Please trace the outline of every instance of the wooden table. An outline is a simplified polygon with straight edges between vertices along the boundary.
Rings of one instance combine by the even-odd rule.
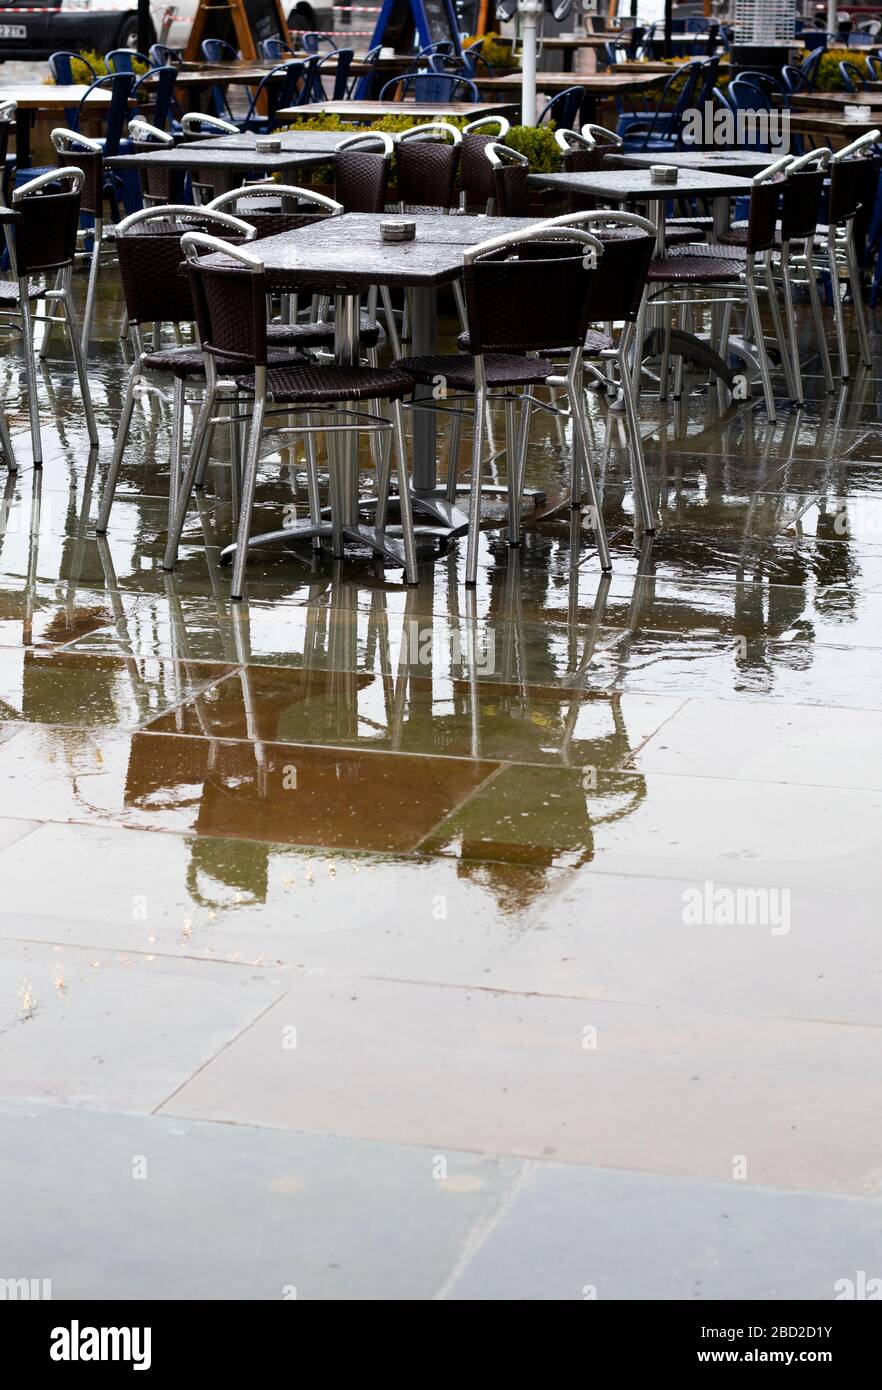
[[[335,356],[339,363],[358,361],[359,300],[363,291],[376,283],[407,287],[412,291],[413,319],[411,352],[415,357],[437,353],[436,289],[461,277],[465,250],[485,240],[537,224],[533,218],[496,218],[415,214],[416,239],[406,243],[382,243],[379,230],[383,214],[347,214],[292,232],[261,239],[258,250],[271,289],[279,293],[314,290],[335,296]],[[446,500],[444,489],[437,486],[435,417],[430,409],[418,409],[413,412],[413,499],[415,507],[454,533],[467,529],[468,514]],[[305,522],[252,539],[251,544],[264,544],[331,533],[324,525],[320,531]],[[350,532],[357,528],[357,501],[355,483],[357,448],[355,441],[347,457],[349,479],[346,524]],[[431,403],[432,387],[416,388],[415,397]],[[222,558],[231,558],[234,546],[230,546]],[[210,258],[213,264],[224,263],[221,256]]]
[[[802,110],[814,112],[828,111],[832,114],[843,114],[846,106],[864,105],[870,106],[873,112],[882,111],[882,84],[878,90],[870,90],[853,93],[838,91],[816,91],[805,93],[793,93],[790,99],[791,112]]]
[[[257,135],[251,132],[185,143],[174,147],[164,147],[147,152],[117,156],[107,161],[112,168],[176,168],[186,170],[211,170],[215,193],[219,194],[241,185],[246,178],[252,179],[260,174],[279,174],[328,163],[345,133],[337,131],[279,132],[276,137],[282,142],[282,150],[275,154],[256,151]]]
[[[581,87],[583,94],[581,118],[583,122],[596,122],[597,101],[625,94],[642,92],[660,85],[658,77],[650,74],[641,76],[613,73],[557,73],[538,72],[536,76],[536,88],[538,93],[546,92],[553,95],[573,87]],[[522,73],[483,77],[479,74],[473,79],[482,95],[493,95],[508,91],[520,93],[522,85]]]
[[[543,37],[540,42],[540,53],[544,50],[562,52],[562,67],[564,72],[573,72],[576,52],[587,50],[596,50],[604,47],[609,43],[621,38],[621,31],[580,35],[574,34],[559,34],[555,36]]]
[[[509,115],[519,110],[516,102],[418,102],[411,100],[393,102],[383,101],[340,101],[328,100],[279,110],[276,114],[277,119],[295,120],[299,117],[308,118],[312,116],[332,114],[356,122],[369,122],[391,115],[424,116],[426,121],[443,116],[466,116],[476,119],[491,115]]]
[[[15,136],[17,164],[19,168],[29,167],[31,162],[30,149],[30,133],[33,120],[38,113],[62,113],[68,109],[76,109],[89,90],[86,84],[60,85],[34,83],[12,86],[0,86],[0,101],[14,101],[17,107]],[[110,92],[99,89],[88,97],[88,109],[99,116],[108,110],[111,102]]]
[[[847,120],[830,112],[798,111],[790,112],[789,127],[792,133],[812,137],[826,144],[837,139],[843,147],[863,135],[878,129],[882,129],[882,109],[868,121]]]

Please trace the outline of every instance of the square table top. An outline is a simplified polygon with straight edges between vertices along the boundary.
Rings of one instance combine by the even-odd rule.
[[[538,92],[563,90],[578,86],[588,93],[600,96],[643,91],[659,85],[659,76],[655,74],[620,74],[616,72],[591,73],[569,72],[536,72],[536,86]],[[509,74],[497,74],[491,77],[478,74],[472,79],[481,93],[493,93],[522,88],[522,73],[516,72]]]
[[[840,137],[846,145],[865,134],[882,127],[882,110],[872,115],[869,120],[848,120],[832,110],[791,110],[789,118],[789,127],[792,133],[814,136],[823,140]]]
[[[256,149],[256,135],[252,133],[219,137],[185,143],[174,147],[164,146],[145,152],[116,156],[108,160],[109,166],[122,168],[159,167],[193,169],[230,169],[247,173],[256,169],[282,172],[287,169],[312,167],[327,162],[346,133],[337,131],[308,132],[280,132],[277,137],[282,143],[282,150],[276,154]]]
[[[692,169],[681,169],[677,184],[658,185],[651,181],[648,169],[627,168],[575,173],[537,174],[528,177],[532,185],[607,199],[612,202],[645,201],[663,201],[682,196],[700,196],[708,198],[719,196],[748,195],[751,189],[751,179],[733,174]],[[661,157],[654,162],[665,162]]]
[[[277,119],[295,120],[299,117],[307,118],[312,116],[332,114],[354,122],[375,120],[390,115],[424,116],[427,121],[440,116],[470,116],[476,119],[484,116],[510,113],[515,106],[514,102],[417,102],[412,100],[392,101],[366,100],[336,100],[331,99],[294,107],[283,108],[276,113]]]
[[[14,101],[18,108],[54,110],[78,106],[89,90],[88,84],[61,85],[34,83],[5,86],[0,82],[0,101]],[[109,106],[112,98],[109,91],[99,89],[89,95],[89,103],[98,106]]]
[[[839,91],[815,91],[804,93],[795,93],[790,96],[791,111],[804,110],[808,111],[825,110],[841,114],[846,106],[864,105],[870,106],[873,111],[882,110],[882,90],[864,90],[852,93]]]
[[[709,172],[730,173],[745,177],[752,177],[778,159],[779,155],[744,149],[719,149],[697,150],[693,149],[661,154],[652,151],[609,154],[605,159],[605,167],[612,169],[645,169],[658,164],[671,165],[686,171],[704,170]]]
[[[262,239],[249,245],[249,251],[260,256],[271,284],[278,289],[309,287],[357,289],[379,283],[427,289],[452,282],[461,275],[464,251],[486,240],[539,224],[542,219],[425,214],[415,214],[416,240],[403,243],[387,243],[380,241],[380,224],[388,219],[387,214],[343,214],[303,228]],[[209,259],[212,264],[224,264],[220,254]]]

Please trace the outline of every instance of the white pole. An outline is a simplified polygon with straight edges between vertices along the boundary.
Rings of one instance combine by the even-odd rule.
[[[837,0],[828,0],[827,9],[827,31],[833,34],[837,34]]]
[[[542,0],[519,0],[518,9],[522,19],[522,124],[532,126],[536,121],[537,27],[539,15],[545,10]]]

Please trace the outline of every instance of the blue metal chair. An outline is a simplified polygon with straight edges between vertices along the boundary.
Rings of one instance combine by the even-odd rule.
[[[326,63],[336,63],[333,79],[332,100],[345,100],[348,94],[349,74],[355,54],[353,49],[338,49],[318,57],[312,69],[311,100],[322,100],[327,96],[321,78],[321,70]]]
[[[98,77],[92,82],[77,108],[76,119],[71,129],[79,131],[83,114],[88,102],[89,95],[96,90],[111,87],[111,102],[106,111],[106,122],[103,136],[98,141],[105,157],[112,157],[120,152],[123,128],[127,121],[129,112],[129,101],[136,84],[135,74],[129,72],[121,72]]]
[[[152,66],[150,57],[134,49],[126,48],[112,50],[105,54],[105,63],[110,74],[121,72],[135,72],[135,62],[139,62],[148,68]]]
[[[838,35],[834,35],[821,30],[806,28],[801,35],[801,40],[806,50],[812,50],[812,56],[817,52],[821,52],[826,49],[829,43],[836,44],[840,42]]]
[[[294,50],[280,38],[274,37],[259,41],[259,55],[263,61],[276,62],[294,57]]]
[[[383,86],[379,95],[380,101],[397,99],[394,94],[401,88],[401,97],[405,98],[410,90],[417,103],[431,103],[456,101],[479,102],[480,94],[476,85],[468,79],[461,76],[431,72],[411,72],[392,79]],[[578,88],[579,97],[581,102],[582,89]]]
[[[848,61],[840,61],[838,65],[845,91],[856,92],[865,90],[867,84],[865,76],[855,64]]]
[[[547,103],[540,113],[537,119],[537,125],[541,125],[547,120],[553,121],[556,126],[568,129],[575,127],[580,120],[580,115],[584,97],[584,90],[580,87],[570,87],[559,93]]]
[[[487,76],[494,76],[494,70],[484,57],[482,51],[485,40],[480,38],[467,47],[463,47],[462,60],[463,75],[473,80],[480,65]]]
[[[56,85],[76,85],[72,70],[72,62],[75,61],[85,67],[91,75],[90,80],[97,78],[98,74],[94,68],[81,54],[70,51],[57,51],[50,56],[48,60],[49,71]]]
[[[241,55],[238,50],[224,40],[212,38],[202,40],[200,47],[203,57],[207,63],[214,64],[240,61]]]
[[[176,50],[162,43],[154,43],[149,50],[150,61],[152,67],[177,66],[183,61],[183,55],[180,50]]]
[[[372,99],[379,80],[378,67],[381,50],[381,46],[376,46],[365,54],[361,61],[368,70],[355,80],[349,95],[358,100],[367,100]]]
[[[304,51],[308,53],[314,54],[318,53],[322,44],[326,44],[331,50],[336,50],[337,45],[329,34],[317,31],[307,31],[301,35],[301,43]]]
[[[809,53],[799,66],[809,83],[809,91],[814,90],[816,83],[819,66],[824,53],[824,47],[816,47],[814,51]]]
[[[782,66],[781,72],[782,82],[789,95],[811,91],[812,87],[810,79],[802,67],[798,67],[792,64]]]
[[[624,137],[626,150],[676,149],[682,146],[682,129],[685,112],[694,106],[698,84],[704,75],[704,61],[693,61],[682,65],[666,81],[654,112],[630,119],[621,117],[617,133]],[[678,81],[683,83],[670,109],[665,109],[665,104],[673,88]]]
[[[264,76],[252,94],[246,115],[237,123],[242,130],[266,133],[274,129],[277,110],[295,105],[297,94],[297,84],[304,76],[306,64],[300,60],[277,65]],[[267,106],[266,114],[257,109],[265,98]],[[284,74],[280,83],[277,79],[279,74]]]
[[[174,104],[174,91],[178,74],[178,69],[169,65],[152,69],[138,78],[132,90],[132,94],[139,103],[139,108],[146,102],[145,109],[139,111],[151,124],[161,130],[165,130],[170,121],[173,109],[179,121],[181,113]]]
[[[877,57],[868,55],[864,60],[870,80],[876,82],[882,81],[882,61]]]

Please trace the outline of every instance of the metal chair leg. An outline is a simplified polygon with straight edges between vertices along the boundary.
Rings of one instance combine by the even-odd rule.
[[[396,468],[398,479],[400,515],[405,556],[405,578],[408,585],[416,585],[418,581],[415,538],[409,480],[407,468],[405,437],[401,402],[397,400],[391,403]]]
[[[519,482],[518,450],[517,405],[516,399],[512,396],[505,400],[505,442],[508,507],[508,544],[512,546],[520,545],[519,509],[517,505],[517,490]]]
[[[321,523],[321,509],[317,461],[316,436],[312,433],[308,433],[305,437],[305,448],[307,468],[307,491],[311,525],[316,526]],[[317,535],[312,538],[312,549],[318,551],[322,548],[322,537]]]
[[[178,550],[187,512],[197,473],[203,453],[207,453],[213,431],[208,423],[215,409],[216,390],[209,388],[203,399],[192,433],[190,452],[183,478],[178,491],[174,521],[167,540],[167,546],[162,565],[163,570],[173,570],[176,562]]]
[[[6,418],[0,405],[0,452],[5,460],[8,471],[12,473],[18,472],[18,466],[16,461]]]
[[[168,531],[169,537],[174,530],[181,483],[181,478],[185,397],[185,383],[183,377],[175,377],[173,392],[173,414],[171,438],[169,495],[168,506]]]
[[[588,487],[592,512],[592,521],[597,543],[599,560],[603,570],[608,571],[612,568],[604,519],[590,455],[590,448],[583,396],[577,380],[571,383],[570,397],[572,414],[581,445],[581,450],[584,463],[584,472]]]
[[[460,447],[465,401],[461,399],[455,401],[451,422],[448,446],[447,474],[445,496],[448,502],[455,503],[458,477]]]
[[[764,341],[762,324],[753,267],[749,257],[745,272],[746,289],[750,320],[756,344],[760,367],[764,395],[769,423],[775,424],[777,419],[774,395],[772,387],[769,363]]]
[[[122,458],[130,427],[135,404],[135,389],[140,375],[141,365],[139,357],[131,368],[116,436],[113,453],[100,503],[96,531],[100,536],[106,533],[117,484]]]
[[[810,302],[825,382],[827,391],[832,392],[835,388],[821,307],[813,256],[813,237],[806,240],[805,256]]]
[[[481,491],[486,392],[485,387],[479,386],[476,390],[474,428],[471,471],[466,569],[466,586],[474,586],[477,582],[478,554],[478,542],[481,514]]]
[[[780,347],[782,364],[789,398],[793,401],[798,401],[801,393],[794,378],[791,352],[783,324],[771,260],[771,253],[765,253],[764,276],[776,340]]]
[[[867,367],[872,366],[872,355],[863,300],[863,284],[854,243],[853,224],[849,223],[846,240],[846,255],[849,277],[852,293],[853,307],[858,333],[861,363]]]
[[[828,229],[827,253],[832,293],[834,316],[840,365],[840,374],[843,381],[847,381],[849,377],[849,368],[846,331],[845,327],[835,232],[835,227],[831,224]]]
[[[79,382],[90,445],[97,446],[99,439],[92,404],[89,384],[70,284],[70,270],[66,270],[63,293],[66,326],[74,358]]]
[[[100,264],[100,256],[102,243],[103,225],[101,219],[96,219],[94,226],[94,236],[82,330],[82,349],[84,357],[88,358],[97,291],[97,283]]]
[[[43,327],[43,334],[38,355],[41,361],[45,360],[48,356],[51,340],[54,334],[56,325],[49,316]],[[56,292],[61,290],[63,283],[63,271],[57,271],[53,287]],[[47,300],[47,314],[51,315],[53,304],[53,300]]]
[[[231,587],[231,599],[238,601],[243,597],[244,577],[258,469],[266,403],[265,396],[262,392],[255,400],[248,442],[243,482],[238,531]]]
[[[42,467],[42,444],[40,426],[36,368],[34,353],[33,324],[28,297],[28,282],[26,278],[18,278],[19,300],[22,322],[23,347],[28,396],[28,403],[34,468]]]
[[[804,391],[803,387],[793,300],[793,289],[790,271],[789,256],[789,244],[785,242],[782,246],[781,255],[781,269],[784,292],[784,304],[787,329],[787,341],[784,345],[790,356],[792,375],[791,383],[793,400],[800,405],[804,405]]]
[[[385,314],[387,335],[395,358],[401,356],[401,343],[391,299],[389,286],[380,286],[380,296]]]
[[[652,533],[656,528],[656,518],[650,494],[638,414],[634,398],[633,382],[628,369],[627,355],[633,330],[633,325],[626,325],[619,346],[619,369],[628,430],[633,485],[644,530]]]

